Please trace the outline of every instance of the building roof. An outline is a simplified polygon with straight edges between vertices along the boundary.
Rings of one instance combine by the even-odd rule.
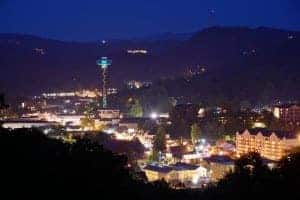
[[[102,109],[98,109],[98,111],[113,111],[120,112],[120,110],[119,109],[111,108],[100,108]]]
[[[199,166],[195,165],[188,164],[184,163],[177,163],[173,165],[171,165],[172,169],[177,171],[188,170],[195,170],[199,168]]]
[[[289,108],[293,106],[295,106],[300,107],[300,104],[292,103],[288,104],[282,104],[274,107],[281,108]]]
[[[43,120],[35,120],[29,119],[31,120],[27,119],[13,119],[9,120],[4,120],[0,122],[3,123],[7,123],[5,124],[10,123],[29,123],[27,124],[32,123],[44,123],[42,124],[46,123],[49,124],[53,124],[56,122],[51,122]]]
[[[216,163],[227,164],[233,164],[234,162],[234,160],[228,156],[223,156],[225,155],[221,156],[217,155],[213,155],[211,156],[203,159],[206,160],[204,161]]]
[[[83,128],[79,125],[69,125],[65,127],[68,128],[78,129]]]
[[[148,170],[164,173],[168,173],[172,171],[178,171],[191,170],[195,170],[199,168],[199,166],[195,165],[188,164],[182,163],[175,163],[177,164],[167,166],[165,165],[156,165],[152,164],[148,165],[143,169]]]
[[[155,165],[149,164],[151,165],[148,165],[143,169],[148,170],[155,171],[163,173],[168,173],[173,170],[172,169],[172,168],[168,166]]]
[[[102,118],[101,117],[100,122],[113,122],[111,121],[116,120],[119,118]]]
[[[275,133],[277,137],[282,139],[285,138],[290,139],[295,138],[295,134],[292,132],[277,130],[278,131],[274,130],[271,130],[263,128],[258,128],[254,129],[245,129],[241,131],[237,132],[240,134],[243,134],[246,130],[252,135],[256,135],[260,132],[263,136],[268,137],[269,137],[273,134],[271,133]]]
[[[83,115],[77,114],[59,114],[56,116],[61,117],[85,117],[85,115],[81,114]]]
[[[116,131],[119,132],[123,132],[127,131],[127,127],[123,126],[120,126],[116,128]]]
[[[266,158],[262,158],[263,163],[266,164],[275,164],[279,162],[277,161],[271,160]]]
[[[122,118],[120,121],[120,123],[142,123],[146,121],[148,119],[146,118]]]

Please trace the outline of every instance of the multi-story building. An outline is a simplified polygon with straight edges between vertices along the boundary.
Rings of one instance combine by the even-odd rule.
[[[294,147],[300,146],[300,142],[299,137],[291,132],[276,131],[272,131],[265,129],[249,129],[251,130],[246,130],[236,133],[236,147],[237,157],[251,152],[255,152],[259,153],[263,157],[272,160],[279,160],[290,152]]]
[[[119,119],[120,117],[120,110],[114,109],[100,109],[102,110],[98,110],[99,116],[102,119]]]
[[[45,127],[56,126],[59,124],[55,122],[51,122],[39,120],[21,119],[12,120],[14,119],[10,120],[8,120],[0,122],[2,123],[2,128],[11,129],[31,128],[40,128]]]
[[[283,105],[274,107],[273,112],[274,116],[280,120],[288,124],[292,125],[296,125],[296,126],[300,125],[300,105],[294,104],[285,104],[287,105]]]
[[[167,182],[170,183],[179,182],[183,183],[188,186],[189,185],[196,185],[203,181],[207,181],[209,175],[206,168],[201,166],[187,164],[181,163],[177,163],[177,164],[165,166],[157,165],[147,165],[144,169],[144,171],[149,181],[151,182],[163,179]]]

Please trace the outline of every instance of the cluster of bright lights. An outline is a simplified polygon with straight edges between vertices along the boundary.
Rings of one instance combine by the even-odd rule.
[[[205,139],[199,139],[196,146],[195,145],[195,150],[196,152],[201,154],[204,157],[208,157],[209,155],[209,150],[211,146],[209,143],[207,143]]]
[[[127,53],[132,54],[146,54],[149,52],[147,50],[139,49],[136,49],[132,50],[127,50]]]
[[[85,90],[80,90],[82,91],[77,91],[75,92],[76,96],[81,97],[95,98],[99,96],[100,96],[100,92],[99,91]]]
[[[106,133],[108,134],[112,134],[116,131],[114,129],[110,128],[111,129],[102,130]]]
[[[115,134],[115,138],[118,140],[122,140],[129,141],[133,140],[134,137],[130,135],[126,134],[119,133]]]
[[[97,60],[97,64],[99,67],[100,65],[102,69],[106,69],[108,66],[112,64],[112,61],[110,60],[106,57],[102,57],[101,59]]]
[[[275,116],[278,120],[280,117],[280,110],[277,106],[276,109],[275,107],[273,112],[274,118]]]
[[[46,136],[47,135],[51,132],[52,129],[50,128],[46,128],[48,129],[44,129],[43,132]]]
[[[253,124],[253,128],[266,128],[266,124],[262,122],[256,122]]]
[[[75,96],[75,92],[64,92],[60,93],[43,93],[42,96],[46,98],[51,97],[73,97]]]
[[[126,131],[128,131],[128,133],[132,134],[133,132],[134,134],[135,130],[136,129],[130,128]]]

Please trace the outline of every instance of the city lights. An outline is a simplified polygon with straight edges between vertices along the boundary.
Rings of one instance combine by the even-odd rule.
[[[2,172],[9,177],[2,176],[4,185],[18,191],[46,194],[62,192],[70,196],[96,196],[102,200],[106,197],[128,199],[172,199],[177,200],[206,199],[254,199],[258,197],[266,197],[273,200],[277,197],[299,197],[300,130],[300,26],[299,3],[294,0],[277,3],[267,0],[265,5],[256,0],[244,6],[244,2],[220,0],[210,3],[206,1],[180,2],[146,1],[81,1],[74,3],[56,0],[47,1],[46,6],[38,0],[29,4],[22,1],[0,1],[1,15],[5,20],[0,29],[0,68],[0,133]],[[200,18],[202,26],[197,28]]]

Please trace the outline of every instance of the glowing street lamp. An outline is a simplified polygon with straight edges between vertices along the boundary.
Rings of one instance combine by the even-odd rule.
[[[154,112],[150,114],[150,118],[153,119],[157,119],[158,116],[157,113]]]

